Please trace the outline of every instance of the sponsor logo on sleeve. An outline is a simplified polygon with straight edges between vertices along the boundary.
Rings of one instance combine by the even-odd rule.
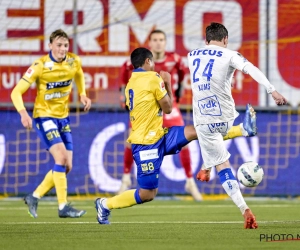
[[[30,78],[34,72],[35,71],[31,68],[28,68],[28,69],[25,74],[26,77]]]
[[[161,91],[165,91],[165,86],[164,82],[161,82],[160,85],[161,87]]]
[[[249,61],[244,57],[242,57],[244,56],[239,53],[236,54],[242,58],[244,62],[245,62]]]

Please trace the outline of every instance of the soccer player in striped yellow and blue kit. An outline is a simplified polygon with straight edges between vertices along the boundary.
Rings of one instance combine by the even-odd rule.
[[[42,182],[32,194],[28,194],[24,199],[29,208],[28,212],[32,217],[37,218],[37,212],[38,200],[54,187],[56,188],[57,197],[59,206],[58,213],[60,218],[71,217],[73,218],[80,217],[87,212],[83,210],[77,210],[67,203],[67,180],[66,175],[72,168],[72,156],[73,144],[70,126],[68,103],[69,97],[72,87],[73,78],[77,86],[81,102],[83,103],[85,112],[91,108],[91,100],[86,96],[84,76],[81,66],[80,58],[76,55],[68,52],[69,46],[69,39],[66,33],[62,30],[56,30],[51,34],[49,46],[50,52],[33,63],[13,90],[11,96],[13,103],[21,117],[21,121],[24,127],[30,129],[32,128],[32,120],[26,110],[23,102],[22,95],[28,90],[32,83],[36,82],[37,92],[33,114],[35,128],[41,140],[45,143],[55,162],[54,166],[46,175]]]
[[[129,108],[132,127],[131,132],[127,141],[132,144],[132,153],[137,166],[137,180],[140,188],[126,191],[118,195],[108,199],[102,198],[98,198],[95,202],[98,215],[97,217],[99,224],[109,224],[108,218],[111,209],[124,208],[150,201],[156,196],[158,189],[159,174],[162,161],[165,155],[176,154],[186,145],[192,140],[198,139],[193,125],[183,126],[176,126],[169,128],[162,128],[163,121],[162,112],[169,114],[172,110],[172,95],[170,74],[161,70],[160,74],[153,71],[154,67],[153,56],[150,50],[143,48],[136,48],[131,55],[131,61],[134,67],[130,80],[125,89],[126,99],[126,104]]]

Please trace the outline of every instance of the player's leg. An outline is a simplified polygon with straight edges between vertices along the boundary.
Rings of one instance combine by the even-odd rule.
[[[247,229],[256,229],[258,226],[255,216],[247,205],[244,199],[240,190],[238,182],[234,176],[231,170],[229,161],[228,160],[223,163],[216,165],[216,167],[220,181],[223,187],[226,192],[231,198],[236,205],[240,210],[244,218],[244,228]]]
[[[40,199],[54,187],[53,174],[53,170],[51,169],[46,175],[41,183],[32,194],[28,194],[24,199],[27,205],[30,204],[32,208],[28,210],[35,211],[32,214],[30,213],[33,217],[37,217],[37,216],[36,212],[38,204],[38,200]],[[72,139],[70,134],[70,129],[68,126],[64,126],[61,132],[60,133],[67,149],[68,149],[67,154],[69,155],[67,159],[71,159],[66,166],[66,174],[67,174],[71,171],[72,167],[72,152],[70,148],[71,147],[72,149]],[[45,121],[48,119],[42,119],[38,118],[36,119],[35,120],[35,127],[41,139],[45,142],[46,139],[43,132],[43,121]],[[48,148],[52,145],[47,142],[46,141],[47,148]]]
[[[153,200],[157,193],[158,187],[159,175],[159,171],[164,155],[164,137],[156,143],[152,145],[132,145],[133,152],[135,161],[137,166],[137,180],[140,188],[138,189],[127,190],[122,193],[111,198],[98,198],[95,202],[97,214],[97,219],[100,224],[110,224],[108,218],[110,214],[112,209],[119,209],[129,207],[146,202]],[[152,153],[152,151],[156,149],[158,154],[153,156],[145,156],[140,154],[141,151],[146,152],[150,149]]]
[[[223,187],[226,192],[231,198],[236,205],[240,210],[245,219],[245,228],[257,228],[257,224],[254,216],[249,208],[246,203],[241,193],[238,182],[232,173],[228,159],[229,159],[230,155],[225,146],[222,142],[223,141],[222,134],[226,134],[228,128],[232,125],[233,121],[228,123],[214,131],[213,127],[209,125],[200,125],[195,128],[197,133],[202,155],[205,167],[210,170],[214,166],[216,166],[221,183]]]
[[[230,130],[228,132],[223,138],[225,140],[231,139],[242,136],[251,137],[256,135],[257,134],[256,119],[256,113],[252,106],[249,104],[247,104],[244,118],[243,122],[236,126],[232,126]]]
[[[75,218],[80,217],[87,212],[83,210],[77,210],[67,203],[67,182],[66,173],[67,165],[72,159],[69,158],[71,154],[67,150],[63,142],[60,143],[57,143],[51,146],[49,150],[54,159],[55,163],[52,169],[53,173],[53,179],[56,191],[59,208],[58,209],[58,213],[59,217],[64,218],[68,217]]]
[[[124,156],[123,169],[123,173],[122,180],[120,188],[117,193],[119,194],[129,189],[132,184],[131,181],[131,172],[133,164],[133,159],[131,147],[131,144],[125,142]],[[128,131],[129,134],[131,130],[131,127]]]
[[[253,108],[250,104],[247,104],[244,118],[243,123],[240,124],[236,126],[232,126],[228,132],[223,138],[223,140],[231,139],[242,136],[251,137],[256,135],[257,133],[256,120],[256,113]],[[211,169],[207,169],[203,164],[201,168],[197,174],[197,179],[201,181],[208,182],[210,178],[210,175]]]
[[[58,128],[60,136],[62,143],[58,143],[53,145],[49,150],[53,157],[55,161],[55,165],[53,169],[53,177],[57,195],[59,206],[58,214],[60,218],[68,218],[66,217],[77,218],[82,216],[87,212],[84,210],[78,210],[74,208],[69,204],[67,204],[67,180],[66,175],[72,170],[73,152],[73,141],[70,126],[70,121],[68,117],[63,119],[58,119]],[[58,168],[56,172],[54,168]]]
[[[28,208],[28,212],[31,216],[35,218],[38,216],[37,213],[38,203],[40,198],[41,198],[49,191],[54,187],[54,183],[53,179],[52,168],[45,176],[42,182],[41,183],[32,194],[29,194],[24,197],[25,204],[27,204]],[[35,118],[34,121],[34,127],[36,131],[42,142],[46,145],[47,149],[52,146],[51,141],[53,140],[53,136],[49,129],[49,128],[57,126],[57,125],[50,121],[51,122],[47,121],[52,119],[42,118]]]
[[[184,147],[183,147],[179,154],[180,161],[181,165],[185,171],[186,177],[185,189],[187,193],[191,194],[194,199],[194,200],[199,201],[203,200],[201,193],[200,193],[196,184],[193,176],[191,164],[190,153],[188,146]],[[175,105],[172,110],[171,114],[164,114],[163,119],[163,127],[184,126],[184,122],[180,111],[178,107]]]

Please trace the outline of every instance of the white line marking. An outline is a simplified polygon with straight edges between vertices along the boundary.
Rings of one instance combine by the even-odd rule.
[[[243,224],[243,221],[118,221],[115,222],[113,221],[110,223],[115,224]],[[85,221],[79,222],[81,221],[75,221],[77,222],[71,221],[73,222],[1,222],[1,224],[10,225],[16,225],[37,224],[98,224],[98,222],[91,222]],[[278,221],[274,220],[276,221],[258,221],[259,224],[273,224],[271,223],[287,224],[300,223],[300,220],[290,221]]]
[[[186,209],[190,209],[217,208],[233,208],[237,206],[233,205],[207,205],[203,204],[204,205],[155,205],[135,206],[131,208],[134,209],[151,209],[155,208],[160,209],[182,209],[180,208]],[[268,205],[251,205],[251,208],[259,207],[264,208],[277,208],[290,207],[294,207],[297,205],[279,205],[272,204]],[[8,206],[4,207],[0,207],[0,211],[3,210],[26,210],[28,209],[25,204],[23,207],[12,207]],[[43,205],[38,207],[38,210],[51,209],[57,209],[58,207],[57,205],[49,204],[49,206],[44,204]],[[94,208],[94,204],[92,203],[91,202],[91,206],[80,206],[80,204],[76,204],[81,208],[79,209],[85,209]]]

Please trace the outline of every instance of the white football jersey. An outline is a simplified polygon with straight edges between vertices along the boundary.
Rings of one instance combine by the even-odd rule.
[[[238,112],[235,109],[235,104],[231,92],[231,83],[235,69],[237,69],[242,71],[245,66],[250,63],[239,53],[216,45],[206,45],[205,47],[193,50],[188,53],[188,62],[190,73],[193,96],[193,111],[194,125],[227,122],[234,119],[238,116]]]

